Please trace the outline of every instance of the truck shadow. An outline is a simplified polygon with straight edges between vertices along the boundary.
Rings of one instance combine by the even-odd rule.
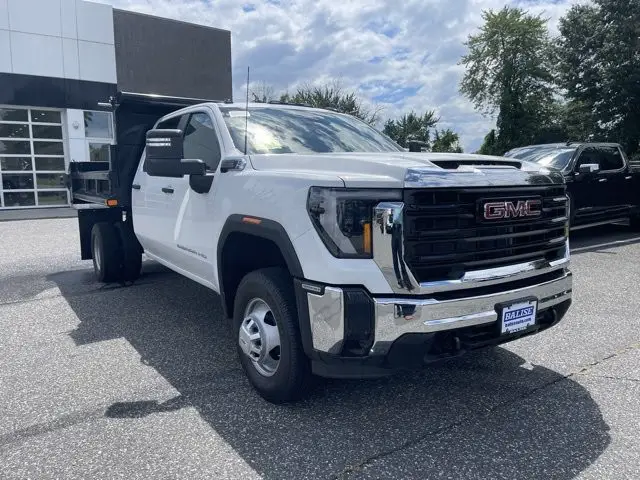
[[[142,362],[152,367],[180,393],[168,401],[113,402],[104,412],[107,418],[138,418],[188,407],[195,408],[206,422],[249,465],[264,478],[327,478],[358,470],[367,458],[403,453],[401,478],[430,478],[446,471],[457,477],[572,479],[598,458],[610,443],[608,428],[595,401],[580,384],[542,366],[527,366],[521,357],[500,348],[435,365],[423,371],[404,373],[385,379],[362,381],[318,381],[306,401],[279,407],[265,402],[253,392],[240,369],[228,321],[222,318],[219,298],[203,287],[173,273],[156,269],[135,286],[78,294],[73,276],[85,274],[81,270],[52,275],[81,323],[69,334],[78,346],[123,337],[139,352]]]

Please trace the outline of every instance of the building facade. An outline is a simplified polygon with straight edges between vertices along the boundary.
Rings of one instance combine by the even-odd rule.
[[[116,141],[114,119],[111,112],[104,105],[117,91],[216,100],[232,99],[230,31],[226,31],[112,8],[108,5],[80,0],[0,0],[0,208],[33,208],[68,205],[69,198],[62,176],[70,162],[109,160],[110,146]]]

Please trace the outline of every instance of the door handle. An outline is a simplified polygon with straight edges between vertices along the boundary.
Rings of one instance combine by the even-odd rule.
[[[172,194],[174,193],[174,189],[170,187],[162,187],[162,192],[170,194]]]
[[[625,180],[630,180],[634,177],[630,175],[628,176],[627,177],[626,175]]]
[[[600,183],[607,182],[607,179],[606,178],[603,178],[599,179],[599,181]]]
[[[136,190],[140,190],[141,188],[142,187],[138,184],[132,184],[132,188]]]

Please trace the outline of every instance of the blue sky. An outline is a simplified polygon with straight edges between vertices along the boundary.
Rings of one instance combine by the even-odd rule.
[[[484,136],[494,126],[494,119],[481,116],[457,90],[463,70],[458,63],[465,50],[463,41],[481,25],[482,9],[499,9],[509,2],[494,0],[405,0],[401,1],[359,0],[100,0],[117,7],[231,30],[234,85],[234,98],[241,98],[246,82],[246,66],[251,65],[252,83],[272,85],[277,93],[294,88],[303,83],[338,81],[346,89],[357,91],[370,105],[382,108],[382,119],[391,118],[412,110],[420,113],[433,108],[441,118],[440,127],[451,127],[460,134],[465,151],[472,151],[478,148]],[[557,32],[557,21],[575,1],[557,0],[514,0],[510,3],[548,16],[552,33]]]

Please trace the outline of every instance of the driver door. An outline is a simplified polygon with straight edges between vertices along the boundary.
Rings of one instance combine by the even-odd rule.
[[[606,182],[601,181],[602,179],[597,172],[587,173],[580,173],[579,169],[581,165],[594,164],[600,168],[600,156],[597,150],[593,147],[586,147],[580,154],[575,164],[574,171],[574,186],[572,190],[576,221],[583,224],[598,221],[598,217],[606,210],[608,203],[608,192]]]
[[[198,193],[191,188],[189,175],[174,181],[176,191],[171,208],[171,235],[175,252],[174,263],[177,267],[194,276],[202,283],[212,284],[214,277],[213,265],[217,254],[215,236],[213,229],[215,214],[213,207],[214,185],[213,179],[221,159],[221,141],[212,114],[209,110],[191,112],[183,127],[184,135],[183,151],[185,159],[201,159],[207,166],[208,177],[211,181],[211,189],[205,193]]]

